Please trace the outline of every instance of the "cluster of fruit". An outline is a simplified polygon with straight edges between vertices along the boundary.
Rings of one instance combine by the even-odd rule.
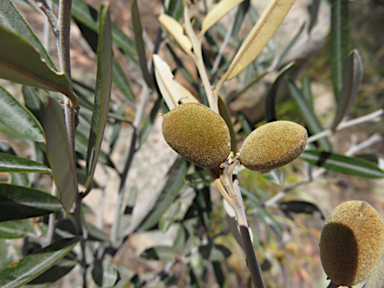
[[[163,117],[162,131],[164,138],[170,147],[183,157],[194,164],[206,168],[216,168],[228,158],[231,148],[231,142],[229,130],[225,122],[222,117],[209,108],[199,103],[185,103],[173,109]],[[283,166],[297,158],[304,149],[307,141],[307,132],[305,128],[298,124],[288,121],[275,121],[262,126],[252,132],[247,138],[243,144],[240,151],[240,161],[246,168],[256,171],[264,171],[274,169]]]

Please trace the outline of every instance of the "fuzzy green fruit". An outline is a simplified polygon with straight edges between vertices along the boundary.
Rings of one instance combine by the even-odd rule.
[[[214,168],[219,166],[228,156],[230,152],[230,136],[228,127],[222,117],[209,108],[199,103],[187,103],[179,105],[163,116],[162,130],[164,138],[170,147],[187,160],[199,166],[207,168]]]
[[[300,125],[290,121],[276,121],[264,125],[256,129],[247,137],[240,150],[240,162],[247,168],[254,171],[264,171],[278,168],[287,164],[297,158],[301,154],[305,147],[307,140],[307,132],[305,128]]]
[[[348,286],[352,286],[362,281],[367,278],[378,263],[380,259],[384,245],[384,224],[380,215],[373,207],[366,202],[362,201],[347,201],[336,207],[330,215],[323,228],[320,240],[320,255],[323,268],[328,277],[337,285]]]

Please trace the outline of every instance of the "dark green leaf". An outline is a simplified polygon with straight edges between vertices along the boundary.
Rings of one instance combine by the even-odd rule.
[[[266,99],[266,116],[267,122],[271,122],[277,120],[275,108],[276,108],[276,101],[278,89],[282,79],[283,79],[287,72],[291,70],[295,65],[295,63],[291,62],[281,69],[278,76],[274,82],[269,89]]]
[[[63,112],[63,110],[60,106],[57,101],[50,97],[49,96],[47,105],[44,114],[43,125],[46,137],[46,144],[47,154],[54,181],[61,192],[60,195],[63,206],[66,211],[69,211],[75,198],[77,191],[77,185],[76,172],[74,163],[74,159],[68,138]]]
[[[92,276],[96,284],[100,287],[113,287],[119,279],[119,273],[115,266],[104,260],[98,259],[96,259],[93,264]]]
[[[308,27],[308,32],[310,35],[310,33],[312,29],[315,25],[317,22],[319,12],[319,8],[321,1],[322,0],[312,0],[312,2],[310,6],[309,7],[310,17],[310,21]]]
[[[343,69],[345,61],[347,58],[349,50],[349,26],[349,0],[331,0],[331,41],[330,45],[331,53],[331,64],[332,78],[335,98],[338,101],[340,93],[342,86]]]
[[[69,239],[64,239],[54,243],[49,246],[10,265],[0,272],[0,287],[7,288],[20,287],[38,276],[51,267],[73,249],[79,240],[78,238],[73,238]]]
[[[88,138],[83,133],[78,130],[77,129],[75,137],[76,139],[76,146],[82,154],[86,154],[87,149],[88,145]],[[104,151],[100,150],[99,158],[98,160],[101,164],[106,165],[112,168],[114,168],[115,167],[113,163],[109,157]]]
[[[305,100],[308,105],[309,108],[313,110],[313,97],[311,88],[311,84],[310,79],[307,73],[304,73],[302,76],[302,82],[301,80],[302,86],[302,93]]]
[[[1,24],[7,27],[23,37],[27,40],[32,44],[34,48],[38,50],[42,57],[46,62],[49,67],[54,70],[57,70],[54,63],[46,50],[30,26],[14,5],[12,1],[0,1],[0,24]]]
[[[25,187],[2,183],[0,183],[0,222],[34,217],[46,215],[60,210],[62,207],[59,200],[49,194],[39,190]]]
[[[233,124],[231,118],[230,111],[229,113],[228,107],[221,97],[218,97],[218,105],[219,113],[222,117],[227,125],[228,128],[230,133],[231,143],[231,151],[236,154],[237,152],[237,147],[236,134],[234,130]]]
[[[147,230],[151,228],[157,224],[160,218],[169,207],[176,199],[179,196],[180,192],[184,185],[184,180],[183,178],[187,171],[187,161],[179,157],[170,171],[170,174],[166,184],[156,204],[151,211],[148,211],[148,215],[143,221],[138,230]]]
[[[231,36],[232,38],[236,38],[239,36],[239,32],[242,24],[249,9],[250,5],[250,0],[245,0],[247,1],[243,1],[238,7],[235,18],[235,22],[232,29]]]
[[[119,138],[119,136],[121,133],[122,124],[121,121],[116,120],[113,126],[112,131],[110,138],[110,143],[109,148],[110,146],[109,152],[110,156],[112,154]],[[122,117],[124,116],[125,108],[126,110],[126,105],[125,101],[120,104],[116,111],[116,115],[118,115]]]
[[[291,96],[295,101],[308,127],[308,128],[312,135],[322,132],[324,130],[320,122],[316,116],[313,111],[304,99],[304,97],[301,92],[291,80],[287,80],[288,89]],[[317,141],[324,151],[331,151],[332,149],[331,145],[328,138],[324,137],[320,139]]]
[[[101,9],[99,17],[99,37],[97,58],[98,60],[97,69],[96,92],[90,130],[87,153],[87,166],[88,178],[86,184],[86,190],[90,187],[100,152],[101,144],[103,139],[104,131],[107,120],[109,108],[112,82],[113,57],[112,44],[111,23],[109,9],[109,4],[101,4]]]
[[[78,262],[75,260],[66,259],[66,258],[62,259],[50,268],[28,283],[28,285],[37,285],[41,284],[52,283],[57,281],[72,271],[72,269],[76,266]]]
[[[163,99],[162,97],[158,97],[151,110],[150,114],[145,121],[141,129],[140,130],[139,141],[142,145],[145,142],[148,136],[151,131],[155,120],[157,116],[162,103],[163,103]]]
[[[72,15],[76,20],[81,22],[96,32],[98,32],[98,24],[99,12],[94,9],[83,0],[72,0]],[[137,63],[133,66],[138,66],[137,62],[138,61],[131,56],[136,56],[137,52],[136,53],[135,45],[134,41],[125,34],[119,27],[112,23],[113,42],[120,48],[129,55],[131,60]],[[54,0],[55,4],[59,2],[59,0]]]
[[[40,124],[30,111],[29,111],[15,98],[10,94],[0,85],[0,120],[13,130],[22,135],[32,140],[40,142],[44,142],[44,133],[42,128]],[[0,49],[1,51],[1,44]]]
[[[326,219],[323,213],[315,204],[303,201],[285,201],[287,202],[283,202],[279,203],[279,207],[283,212],[285,215],[292,219],[291,213],[301,213],[308,214],[312,215],[316,213],[320,214],[322,220]]]
[[[27,86],[23,86],[22,89],[25,107],[34,115],[39,122],[42,122],[44,106],[43,102],[40,98],[35,88],[34,88]]]
[[[0,154],[0,172],[7,173],[13,173],[32,172],[49,173],[50,169],[44,165],[40,163],[27,159],[7,154],[1,153]]]
[[[167,14],[171,16],[178,21],[183,14],[184,7],[183,4],[183,0],[170,0],[167,8],[166,13]]]
[[[333,131],[335,131],[338,125],[343,119],[347,114],[354,103],[359,90],[360,85],[363,77],[363,66],[362,62],[361,57],[357,49],[354,49],[349,55],[345,63],[343,79],[339,100],[335,117],[332,125],[330,129]]]
[[[145,259],[152,260],[158,260],[170,262],[171,261],[175,261],[177,257],[177,252],[175,248],[174,247],[166,246],[155,246],[144,251],[140,256],[141,257]]]
[[[186,184],[192,186],[196,186],[203,183],[207,185],[211,183],[212,182],[212,178],[208,175],[208,173],[203,170],[198,169],[197,171],[187,175],[185,177]]]
[[[7,239],[12,239],[25,237],[28,231],[27,227],[25,225],[22,221],[8,221],[0,223],[0,238]]]
[[[87,228],[88,234],[88,240],[95,241],[102,241],[109,242],[109,236],[102,230],[92,224],[86,221],[85,226]]]
[[[199,248],[199,252],[202,256],[205,259],[211,261],[223,261],[227,258],[232,254],[230,250],[224,246],[223,245],[213,244],[212,243],[207,245],[201,246]]]
[[[168,231],[168,230],[175,222],[181,207],[182,202],[177,202],[170,206],[169,208],[163,216],[159,221],[159,230],[164,233]]]
[[[135,38],[135,43],[139,58],[139,61],[143,77],[148,86],[151,87],[153,86],[153,78],[150,76],[147,65],[146,53],[145,44],[142,36],[143,32],[141,23],[140,12],[138,6],[137,0],[133,0],[131,4],[131,14],[132,22]]]
[[[42,60],[40,55],[35,48],[26,40],[17,34],[0,24],[0,39],[2,39],[2,43],[0,46],[0,78],[6,79],[18,83],[43,89],[57,91],[66,95],[71,99],[76,99],[76,97],[71,89],[70,81],[64,73],[60,72],[56,72],[49,67],[46,62]]]
[[[113,82],[115,85],[126,98],[133,103],[136,103],[136,99],[134,94],[132,90],[131,84],[129,79],[123,70],[119,62],[116,57],[114,57],[113,64]]]
[[[317,150],[309,150],[303,152],[299,157],[311,164],[319,166],[331,171],[339,172],[344,174],[374,179],[377,178],[384,178],[384,172],[375,165],[370,162],[360,159],[361,158],[349,157],[334,153],[315,151]]]

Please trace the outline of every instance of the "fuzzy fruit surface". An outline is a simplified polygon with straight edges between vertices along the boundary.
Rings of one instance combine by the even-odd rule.
[[[307,132],[305,128],[298,124],[290,121],[275,121],[264,125],[256,129],[247,137],[242,146],[240,152],[240,162],[247,168],[254,171],[265,171],[281,167],[289,163],[298,157],[304,149],[307,142]]]
[[[320,255],[323,268],[328,277],[337,285],[348,286],[352,286],[362,281],[367,278],[378,263],[384,246],[384,224],[380,215],[371,205],[364,201],[347,201],[336,207],[330,215],[323,228],[320,240]]]
[[[163,136],[168,145],[180,155],[189,161],[199,166],[207,168],[214,168],[219,166],[228,156],[230,152],[230,136],[228,127],[222,117],[209,108],[199,103],[186,103],[180,105],[173,109],[163,117],[162,130]]]

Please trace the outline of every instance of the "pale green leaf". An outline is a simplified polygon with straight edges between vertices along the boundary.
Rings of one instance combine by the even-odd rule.
[[[42,128],[40,124],[30,111],[25,108],[19,101],[10,94],[0,85],[0,120],[13,130],[22,135],[27,137],[32,140],[40,142],[44,142],[44,133]],[[0,49],[1,51],[1,44]]]
[[[269,4],[265,9],[263,13],[244,41],[236,55],[224,77],[228,80],[232,79],[236,76],[256,58],[271,38],[289,11],[295,1],[296,0],[271,0]]]
[[[201,31],[198,36],[198,38],[201,38],[206,32],[209,29],[223,17],[231,10],[245,0],[222,0],[211,10],[209,12],[204,19],[202,23],[202,26]]]
[[[343,119],[347,114],[354,103],[359,90],[360,85],[363,77],[363,66],[362,62],[361,57],[357,49],[354,49],[349,55],[345,63],[343,79],[339,100],[335,117],[332,125],[330,129],[333,131],[335,131],[338,125]]]
[[[77,191],[77,183],[76,174],[73,155],[68,138],[63,112],[63,110],[60,106],[57,101],[50,97],[49,96],[47,105],[44,114],[43,125],[46,137],[47,150],[47,154],[54,181],[61,192],[60,195],[62,204],[66,211],[69,211],[75,198]]]
[[[91,123],[91,127],[89,137],[87,155],[87,168],[88,176],[86,184],[86,189],[90,188],[98,159],[100,153],[101,145],[103,139],[104,131],[107,120],[109,108],[111,91],[113,62],[112,39],[110,14],[109,9],[109,4],[103,3],[101,7],[99,18],[99,26],[98,51],[97,55],[98,63],[97,67],[96,92]]]
[[[96,284],[100,287],[112,287],[115,285],[119,278],[119,273],[115,266],[114,266],[107,261],[106,260],[96,259],[93,264],[92,275],[93,278]]]

